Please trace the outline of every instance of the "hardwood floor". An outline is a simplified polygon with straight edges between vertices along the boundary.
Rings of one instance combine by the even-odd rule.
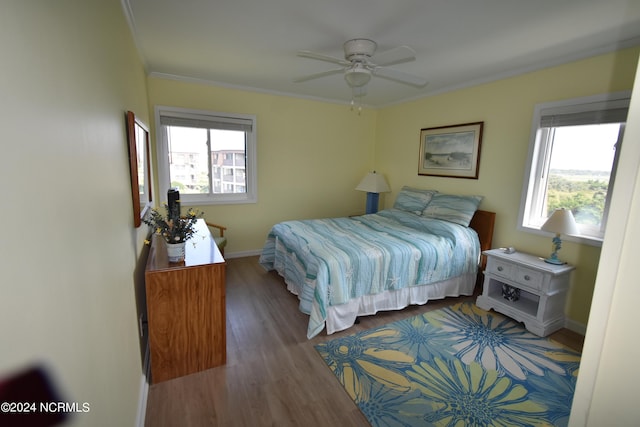
[[[152,385],[149,391],[145,426],[149,427],[162,426],[190,427],[195,426],[279,426],[370,426],[367,421],[314,349],[314,345],[342,335],[368,329],[465,300],[475,301],[475,297],[453,298],[430,302],[423,306],[412,306],[400,311],[386,312],[362,318],[359,324],[345,331],[328,336],[324,332],[310,341],[305,337],[308,317],[298,310],[297,297],[288,292],[281,278],[274,272],[266,272],[258,263],[258,257],[227,259],[227,364],[198,373]],[[567,330],[561,330],[550,337],[578,350],[582,349],[582,336]]]

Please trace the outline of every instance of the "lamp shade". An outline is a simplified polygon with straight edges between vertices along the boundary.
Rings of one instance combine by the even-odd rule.
[[[355,189],[358,190],[372,193],[376,193],[387,192],[391,191],[386,180],[382,174],[378,174],[374,171],[375,172],[369,172],[361,181]]]
[[[542,226],[541,229],[542,230],[558,234],[573,235],[579,234],[579,230],[572,213],[569,209],[556,209],[553,213]]]

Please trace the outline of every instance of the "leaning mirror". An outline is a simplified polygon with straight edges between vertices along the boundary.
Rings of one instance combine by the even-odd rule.
[[[150,163],[149,134],[148,128],[144,123],[137,119],[133,112],[129,111],[126,114],[127,133],[129,148],[129,152],[131,180],[134,220],[135,227],[139,227],[142,222],[141,220],[151,206],[152,201]]]

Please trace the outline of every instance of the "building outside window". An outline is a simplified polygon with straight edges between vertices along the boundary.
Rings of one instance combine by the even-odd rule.
[[[156,107],[156,121],[158,125],[158,136],[159,176],[161,196],[166,194],[168,188],[177,188],[180,192],[181,203],[188,205],[200,205],[224,203],[254,203],[257,199],[255,116],[222,113],[166,107]]]

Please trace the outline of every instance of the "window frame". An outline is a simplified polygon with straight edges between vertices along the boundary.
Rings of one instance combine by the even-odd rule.
[[[178,117],[188,120],[197,120],[204,117],[213,121],[223,122],[227,120],[231,122],[241,120],[251,121],[251,131],[245,131],[245,158],[246,192],[242,193],[202,194],[180,194],[181,204],[187,206],[197,206],[228,204],[242,204],[257,203],[257,124],[255,115],[217,112],[213,111],[166,106],[155,106],[155,113],[156,141],[158,166],[158,181],[161,201],[166,202],[167,194],[171,184],[170,179],[169,151],[167,135],[161,122],[161,117]],[[209,158],[208,164],[210,179],[213,172],[213,167]]]
[[[549,143],[549,127],[541,127],[541,119],[543,115],[561,114],[594,111],[603,111],[624,105],[628,108],[631,95],[630,91],[612,93],[538,104],[535,107],[532,121],[528,154],[521,196],[518,218],[518,230],[540,235],[548,235],[548,233],[540,230],[541,224],[536,224],[532,221],[533,211],[538,209],[543,201],[548,177],[543,177],[541,172],[546,170],[546,164],[550,155],[551,147]],[[619,133],[615,156],[611,171],[606,203],[602,222],[605,229],[608,216],[609,202],[613,189],[624,128],[625,124],[623,124]],[[584,235],[574,236],[563,236],[563,240],[571,241],[601,247],[605,231],[603,231],[603,236]]]

